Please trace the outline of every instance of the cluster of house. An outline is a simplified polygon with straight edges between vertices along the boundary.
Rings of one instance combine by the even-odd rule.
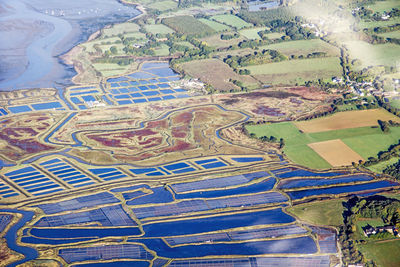
[[[388,232],[394,235],[395,236],[400,237],[399,229],[392,225],[386,226],[381,226],[375,227],[368,225],[367,226],[363,228],[364,235],[367,237],[374,235],[380,232]]]

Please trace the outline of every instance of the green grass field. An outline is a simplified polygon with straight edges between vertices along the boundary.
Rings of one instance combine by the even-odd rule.
[[[391,106],[395,107],[396,108],[400,108],[400,100],[392,99],[390,101]]]
[[[173,17],[163,18],[162,23],[168,26],[178,32],[183,34],[204,36],[213,34],[215,31],[214,29],[198,20],[191,16],[177,16]]]
[[[245,29],[239,31],[240,34],[248,39],[261,39],[261,38],[258,34],[258,32],[266,29],[266,27],[255,27],[257,28]]]
[[[360,28],[369,28],[380,27],[385,26],[394,25],[398,23],[400,23],[400,18],[398,17],[383,21],[367,21],[363,20],[358,24]]]
[[[260,47],[260,49],[272,49],[277,50],[283,53],[288,56],[293,55],[307,55],[314,52],[325,52],[331,56],[339,56],[340,54],[339,49],[319,39],[313,39],[311,40],[305,40],[291,41],[274,44]],[[279,33],[275,33],[281,36],[283,35]]]
[[[400,250],[400,240],[396,239],[398,240],[393,240],[381,242],[369,242],[364,245],[357,245],[363,254],[369,259],[374,260],[377,266],[387,267],[400,266],[400,253],[395,252]]]
[[[131,22],[125,22],[127,23],[118,24],[111,26],[113,27],[108,28],[104,28],[102,31],[102,37],[107,37],[116,36],[119,34],[123,34],[133,32],[138,32],[140,27],[136,24]]]
[[[399,8],[400,6],[398,0],[387,0],[383,1],[377,1],[373,3],[375,4],[368,5],[368,8],[374,11],[375,12],[381,12],[379,13],[387,12],[391,11],[392,8]]]
[[[324,201],[302,204],[298,205],[288,208],[287,210],[295,215],[300,218],[300,220],[313,224],[320,225],[339,226],[343,224],[343,220],[342,215],[344,209],[342,203],[344,202],[341,200],[328,200]]]
[[[161,44],[160,46],[155,49],[155,55],[158,56],[168,56],[169,54],[169,46],[165,45],[166,44]]]
[[[307,72],[322,71],[326,71],[335,75],[341,72],[340,62],[339,58],[333,57],[326,58],[301,59],[297,60],[290,60],[274,63],[259,65],[250,66],[244,67],[250,70],[252,75],[269,74],[280,74],[290,72]]]
[[[400,31],[394,31],[392,32],[388,32],[380,34],[378,35],[386,38],[393,38],[400,39]]]
[[[158,1],[153,3],[147,6],[150,8],[158,10],[163,12],[164,11],[165,11],[177,8],[177,2],[170,0],[166,0],[162,1]]]
[[[342,72],[339,58],[335,57],[328,57],[324,58],[303,59],[295,60],[288,60],[280,62],[260,65],[247,66],[242,69],[249,69],[252,75],[263,83],[275,85],[286,85],[303,84],[305,81],[321,79],[330,79],[334,76],[341,76]]]
[[[207,25],[213,29],[217,32],[228,31],[232,29],[228,26],[215,21],[202,18],[201,18],[197,20]]]
[[[127,38],[134,38],[140,40],[146,40],[146,35],[144,33],[138,32],[133,32],[125,34],[124,33],[124,37]]]
[[[165,34],[172,33],[175,31],[170,28],[162,24],[155,24],[151,25],[146,25],[145,28],[147,31],[153,34]]]
[[[361,60],[361,67],[367,67],[373,65],[378,65],[395,66],[397,61],[392,59],[397,58],[400,53],[400,46],[393,44],[384,44],[372,45],[362,41],[351,41],[345,43],[345,44],[349,50],[352,59],[357,59]]]
[[[278,138],[284,138],[285,142],[285,146],[283,150],[290,159],[296,163],[312,168],[322,169],[332,167],[315,152],[306,145],[310,143],[325,141],[329,140],[340,139],[347,145],[365,159],[372,156],[376,157],[379,151],[387,150],[390,145],[398,142],[400,134],[400,127],[392,127],[389,133],[385,134],[378,128],[364,127],[313,133],[301,133],[295,125],[291,122],[283,122],[281,123],[259,125],[249,125],[246,127],[250,133],[255,133],[257,137],[265,136],[274,136]]]
[[[228,25],[234,27],[238,29],[240,29],[253,26],[251,25],[253,24],[248,23],[240,18],[234,15],[228,14],[225,14],[221,15],[217,15],[210,17],[213,19],[217,21]]]

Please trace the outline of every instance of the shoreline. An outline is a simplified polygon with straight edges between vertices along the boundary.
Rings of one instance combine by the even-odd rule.
[[[76,73],[71,79],[72,83],[75,85],[81,85],[82,83],[76,80],[80,77],[85,73],[84,69],[81,62],[76,62],[75,57],[80,53],[81,53],[83,48],[80,47],[80,45],[94,40],[98,38],[101,34],[104,28],[112,26],[114,24],[109,24],[104,27],[91,34],[87,40],[76,45],[65,53],[58,57],[66,64],[72,66]],[[124,0],[116,0],[124,5],[132,6],[141,13],[140,14],[132,18],[125,21],[126,22],[133,21],[147,14],[147,12],[144,6],[138,3],[134,3],[128,2]],[[103,77],[98,77],[99,81]],[[120,24],[125,22],[121,22]]]

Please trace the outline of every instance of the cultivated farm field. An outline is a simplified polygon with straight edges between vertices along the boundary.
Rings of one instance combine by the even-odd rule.
[[[234,27],[238,29],[240,29],[252,26],[253,25],[249,23],[234,15],[229,14],[226,14],[222,15],[218,15],[212,16],[212,19],[217,21],[228,25]]]
[[[215,33],[215,30],[209,26],[205,24],[191,16],[177,16],[175,17],[169,17],[162,20],[163,23],[176,31],[183,34],[204,36],[209,35]]]
[[[311,53],[316,52],[324,52],[328,54],[326,55],[333,56],[339,56],[340,54],[339,49],[331,45],[330,44],[319,39],[313,39],[311,40],[301,40],[291,41],[273,44],[259,47],[262,49],[272,49],[277,50],[288,56],[295,55],[297,56],[302,55],[306,56]],[[282,33],[272,33],[274,34],[282,36]]]
[[[357,162],[364,159],[339,139],[334,139],[336,140],[331,140],[319,142],[308,144],[309,147],[313,149],[316,153],[324,159],[330,164],[335,167],[338,167],[351,164],[353,162]]]
[[[380,128],[376,126],[377,119],[386,120],[392,119],[395,120],[395,116],[381,109],[373,110],[375,114],[383,114],[382,117],[374,117],[370,122],[372,126],[358,127],[354,126],[341,129],[325,128],[323,120],[331,118],[336,115],[343,116],[340,112],[330,117],[303,122],[305,123],[315,123],[315,121],[323,121],[322,128],[319,128],[320,132],[315,132],[316,128],[311,132],[306,132],[297,127],[298,122],[285,122],[269,124],[255,125],[249,125],[245,128],[251,133],[255,133],[257,137],[266,136],[272,136],[285,139],[285,146],[283,150],[288,157],[296,163],[312,168],[316,168],[320,169],[332,167],[332,165],[326,160],[329,156],[322,157],[309,146],[308,144],[339,139],[353,151],[366,160],[371,156],[376,157],[378,152],[386,150],[391,145],[398,142],[398,138],[400,131],[399,127],[391,127],[389,133],[383,133]],[[344,113],[353,113],[357,115],[361,114],[360,119],[367,113],[360,113],[358,111],[343,112]],[[353,124],[359,119],[354,117]],[[338,119],[338,126],[342,125]],[[332,151],[332,155],[339,152]],[[352,163],[347,162],[346,166]],[[373,117],[372,114],[367,116]]]
[[[329,57],[327,58],[318,58],[306,59],[290,60],[274,63],[260,65],[246,66],[245,69],[249,69],[252,76],[264,83],[273,84],[291,84],[304,82],[306,80],[314,80],[320,78],[330,78],[333,76],[340,76],[342,71],[339,58],[335,57]]]
[[[213,29],[217,32],[219,32],[231,30],[232,29],[228,26],[218,22],[211,20],[203,18],[201,18],[197,20],[201,21],[200,22],[207,25]]]
[[[385,121],[392,120],[400,123],[400,118],[397,117],[383,109],[372,109],[370,110],[361,110],[344,112],[340,112],[328,117],[319,118],[307,121],[295,122],[296,127],[302,131],[306,133],[312,133],[343,129],[352,128],[364,127],[371,126],[378,126],[377,120],[381,120]]]

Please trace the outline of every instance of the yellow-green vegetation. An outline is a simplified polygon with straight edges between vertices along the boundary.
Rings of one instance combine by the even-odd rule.
[[[179,4],[175,1],[169,0],[163,0],[165,1],[160,1],[154,2],[148,5],[149,8],[154,9],[161,11],[165,11],[177,8],[177,4]]]
[[[233,45],[237,45],[240,42],[244,40],[244,37],[239,36],[239,38],[234,38],[227,40],[222,40],[221,38],[221,34],[217,34],[202,38],[201,37],[201,41],[205,41],[208,46],[218,49],[221,48],[226,48]],[[227,52],[229,53],[233,53],[236,51],[234,50],[230,51]]]
[[[260,65],[247,66],[241,69],[246,69],[250,70],[250,74],[253,75],[262,82],[270,84],[290,84],[301,83],[308,80],[327,79],[336,76],[340,76],[342,72],[342,69],[340,65],[340,59],[336,57],[328,57],[326,58],[316,58],[306,59],[288,60],[279,62]]]
[[[352,41],[344,43],[349,49],[351,58],[359,59],[361,62],[361,67],[366,67],[374,65],[378,65],[395,66],[397,62],[393,59],[397,57],[400,53],[400,46],[395,44],[389,44],[391,43],[384,44],[372,45],[362,41]]]
[[[340,200],[331,200],[309,203],[296,205],[287,209],[287,211],[295,215],[302,221],[317,225],[339,226],[343,224],[342,214],[344,210],[343,205],[343,201],[339,199]]]
[[[174,33],[174,30],[162,24],[151,24],[149,25],[145,25],[144,27],[146,30],[147,31],[153,34],[165,34]]]
[[[266,29],[266,27],[255,27],[257,28],[245,29],[239,31],[240,34],[248,39],[261,39],[260,35],[257,33],[259,32]]]
[[[163,18],[162,23],[168,26],[178,32],[184,34],[200,36],[204,36],[209,35],[215,33],[214,29],[198,20],[191,16],[177,16],[173,17]]]
[[[393,38],[400,39],[400,31],[394,31],[392,32],[388,32],[380,34],[378,35],[386,38]]]
[[[212,19],[224,24],[228,25],[235,28],[240,29],[253,26],[249,23],[234,15],[228,14],[224,14],[222,15],[216,15],[211,17]]]
[[[389,160],[380,162],[377,164],[371,165],[366,168],[376,173],[382,173],[384,169],[388,166],[396,163],[397,161],[398,163],[399,158],[395,157],[390,159]]]
[[[167,45],[163,44],[162,44],[156,49],[155,50],[155,55],[158,56],[165,56],[169,55],[169,47]]]
[[[387,20],[375,21],[369,21],[363,20],[359,23],[359,27],[362,28],[370,28],[387,26],[392,25],[399,23],[400,23],[400,18],[398,17]]]
[[[370,9],[374,11],[375,12],[383,13],[384,12],[388,12],[392,10],[392,8],[399,8],[400,6],[398,1],[396,0],[387,0],[383,1],[375,1],[373,4],[369,5],[368,4],[368,9]]]
[[[397,143],[400,135],[400,127],[391,127],[389,133],[383,133],[379,127],[370,126],[326,131],[310,133],[302,132],[291,122],[282,122],[282,123],[251,125],[245,126],[249,133],[254,133],[257,137],[266,136],[273,136],[278,139],[282,138],[286,141],[283,150],[288,157],[293,161],[301,165],[319,169],[332,167],[307,145],[311,143],[340,139],[348,146],[366,160],[370,157],[376,157],[378,152],[387,150],[393,144]],[[317,121],[322,119],[315,119],[311,121]]]
[[[113,25],[112,27],[105,28],[101,31],[102,33],[101,37],[104,38],[108,37],[117,36],[120,34],[124,34],[134,32],[138,32],[140,27],[135,23],[131,22],[127,22],[125,23]]]
[[[366,244],[362,244],[358,245],[360,251],[364,254],[366,258],[373,260],[378,266],[387,267],[400,266],[400,253],[396,252],[400,250],[400,240],[386,240],[388,241],[369,242]]]
[[[218,22],[212,20],[201,18],[200,17],[199,21],[207,25],[216,31],[219,32],[231,30],[232,28],[228,26]]]
[[[277,50],[288,56],[294,55],[299,56],[301,55],[306,56],[309,54],[316,52],[323,52],[331,56],[339,56],[340,52],[338,48],[331,45],[330,44],[319,39],[313,39],[311,40],[301,40],[291,41],[273,44],[259,47],[262,49],[272,49]],[[278,33],[273,34],[282,35],[283,34]]]
[[[137,63],[124,66],[112,63],[94,63],[92,64],[96,71],[100,72],[102,76],[107,77],[109,77],[122,74],[128,72],[136,67],[138,65],[136,64]]]

